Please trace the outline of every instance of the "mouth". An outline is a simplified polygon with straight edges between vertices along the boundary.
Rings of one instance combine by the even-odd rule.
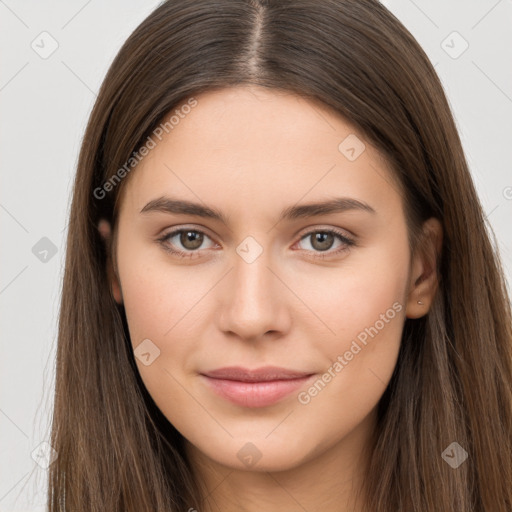
[[[240,367],[229,367],[201,373],[200,376],[214,393],[239,406],[251,408],[269,406],[278,402],[304,385],[315,375],[314,373],[292,370],[284,368],[267,366],[253,370]]]

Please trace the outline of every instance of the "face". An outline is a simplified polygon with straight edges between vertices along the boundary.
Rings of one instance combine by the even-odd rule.
[[[401,194],[385,161],[357,129],[323,105],[289,94],[245,86],[197,95],[197,102],[144,158],[129,177],[120,205],[116,248],[117,278],[112,285],[116,299],[124,304],[136,362],[143,381],[158,407],[193,447],[209,459],[233,468],[253,467],[263,470],[281,470],[299,465],[337,447],[369,422],[396,366],[405,316],[418,316],[410,297],[413,272]],[[336,200],[337,208],[303,207]],[[211,373],[228,367],[242,367],[240,371]],[[265,371],[271,365],[285,370]],[[260,375],[249,371],[264,368]]]

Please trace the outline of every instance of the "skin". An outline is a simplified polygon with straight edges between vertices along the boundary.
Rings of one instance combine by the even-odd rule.
[[[238,87],[197,95],[198,104],[160,141],[131,173],[122,197],[110,275],[113,297],[125,307],[133,349],[148,338],[161,352],[149,366],[135,358],[144,384],[162,412],[186,439],[186,449],[196,474],[210,493],[202,503],[190,503],[191,508],[216,511],[362,511],[357,492],[368,461],[363,451],[376,424],[376,407],[395,369],[404,321],[426,315],[438,285],[425,251],[411,256],[400,189],[384,159],[352,124],[322,104],[290,94],[253,87]],[[250,409],[234,404],[214,394],[197,373],[234,364],[251,368],[274,365],[323,375],[366,327],[372,326],[397,302],[401,308],[378,332],[307,404],[300,403],[295,392],[272,406]],[[337,196],[353,197],[374,207],[376,214],[355,210],[278,222],[279,212],[288,206],[332,199]],[[139,213],[149,201],[165,195],[205,204],[224,212],[229,224],[188,214]],[[168,253],[157,239],[179,227],[205,232],[200,248],[192,242],[181,244],[179,234],[167,239],[167,245],[194,255],[188,259]],[[365,142],[365,150],[352,162],[337,148],[350,133]],[[324,252],[313,234],[335,228],[357,243],[335,255],[344,244],[336,237],[327,240]],[[437,219],[429,219],[424,225],[428,249],[440,250],[442,231]],[[256,240],[263,252],[250,264],[235,251],[248,235]],[[250,441],[262,456],[251,468],[236,455]],[[105,240],[111,236],[110,224],[103,220],[98,227]],[[314,256],[331,253],[325,260]]]

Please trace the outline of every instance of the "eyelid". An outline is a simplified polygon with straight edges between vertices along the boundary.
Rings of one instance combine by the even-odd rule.
[[[306,235],[310,234],[314,232],[335,232],[346,238],[351,240],[355,239],[355,235],[346,229],[328,225],[322,225],[314,224],[301,229],[295,236],[302,238]]]
[[[215,241],[216,236],[212,235],[209,229],[203,226],[189,225],[185,224],[183,225],[179,225],[163,230],[162,234],[157,236],[157,239],[168,238],[172,235],[173,237],[183,231],[191,231],[199,233],[204,235]]]

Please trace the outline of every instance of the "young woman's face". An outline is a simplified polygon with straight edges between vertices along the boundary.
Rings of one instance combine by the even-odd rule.
[[[181,109],[171,129],[143,159],[130,177],[120,205],[117,245],[117,269],[120,287],[114,283],[115,297],[124,303],[132,343],[142,380],[158,407],[199,453],[218,463],[231,467],[273,470],[292,468],[338,447],[361,444],[374,426],[377,406],[396,364],[405,317],[420,315],[409,296],[411,262],[403,207],[397,184],[377,151],[349,124],[322,105],[290,94],[254,88],[238,87],[199,95],[194,107]],[[303,378],[275,373],[253,376],[257,383],[239,382],[248,376],[234,373],[215,378],[204,375],[227,366],[253,370],[271,366],[302,374]],[[337,201],[337,208],[305,207],[311,204]]]

